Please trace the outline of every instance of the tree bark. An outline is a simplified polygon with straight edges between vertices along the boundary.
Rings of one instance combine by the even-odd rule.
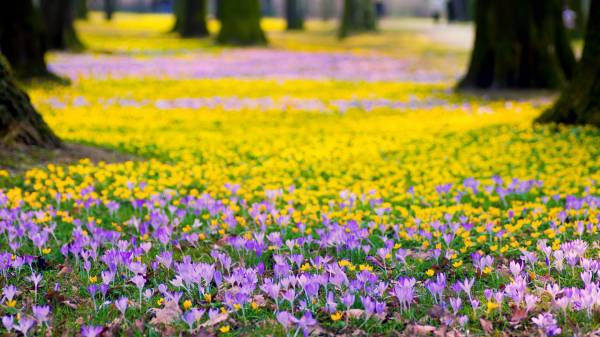
[[[113,17],[116,7],[116,0],[104,0],[103,2],[104,6],[104,10],[105,18],[107,21],[111,21]]]
[[[178,5],[179,7],[176,13],[176,25],[178,33],[183,37],[203,37],[209,35],[206,18],[207,16],[207,4],[206,0],[178,0]]]
[[[376,20],[375,7],[372,0],[344,0],[344,7],[339,32],[339,37],[342,38],[347,36],[352,33],[370,31],[376,30]]]
[[[302,0],[286,0],[285,4],[286,6],[286,12],[287,30],[304,30],[304,18],[305,14],[304,1]]]
[[[181,23],[181,19],[183,15],[183,12],[184,0],[174,0],[172,4],[172,8],[175,18],[175,22],[173,27],[171,31],[174,32],[178,32],[180,31]]]
[[[321,0],[321,9],[320,7],[321,13],[321,17],[323,21],[327,21],[333,18],[334,17],[335,9],[335,5],[333,0]]]
[[[87,20],[88,16],[88,7],[87,0],[74,0],[76,1],[75,10],[75,15],[77,19]]]
[[[39,8],[35,7],[32,0],[20,0],[18,1],[0,1],[0,49],[10,64],[17,75],[22,78],[29,78],[49,75],[44,57],[46,50],[46,39],[43,21]]]
[[[260,0],[219,0],[221,28],[217,38],[218,42],[223,44],[244,45],[260,45],[268,43],[266,37],[260,25],[261,14],[260,9]]]
[[[600,127],[600,1],[592,0],[587,25],[584,49],[580,62],[578,63],[576,72],[571,82],[563,91],[561,95],[553,107],[545,111],[537,120],[537,122],[544,123],[552,122],[570,124],[590,124]]]
[[[568,33],[563,24],[561,0],[530,0],[526,1],[516,0],[478,0],[476,4],[476,31],[475,42],[467,74],[459,83],[458,88],[477,89],[550,88],[560,88],[573,74],[576,61],[569,39]]]
[[[84,47],[77,35],[74,25],[74,19],[76,0],[42,0],[40,2],[46,30],[47,46],[49,49],[64,50],[80,50]]]
[[[34,108],[27,94],[17,86],[10,73],[8,64],[0,54],[0,144],[7,146],[23,145],[36,146],[47,148],[56,148],[61,146],[61,141],[46,124],[41,116]]]

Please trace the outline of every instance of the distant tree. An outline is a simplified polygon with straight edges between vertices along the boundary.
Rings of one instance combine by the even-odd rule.
[[[56,148],[61,146],[61,141],[48,126],[44,121],[40,114],[36,111],[26,93],[17,86],[10,72],[10,67],[4,58],[0,53],[0,144],[4,146],[27,145],[48,148]],[[24,0],[10,2],[25,2]]]
[[[477,0],[476,5],[476,13],[475,17],[476,31],[475,41],[467,74],[459,83],[458,88],[506,89],[511,88],[560,88],[573,74],[576,61],[569,39],[568,33],[563,25],[561,0]]]
[[[285,7],[286,12],[287,30],[304,30],[305,8],[304,0],[286,0],[285,3],[286,9]]]
[[[199,37],[208,36],[209,34],[207,26],[207,0],[177,0],[175,13],[176,17],[175,30],[183,37]]]
[[[596,0],[592,0],[590,5],[589,18],[587,21],[587,29],[585,35],[585,43],[582,57],[577,66],[574,77],[568,86],[563,90],[561,95],[553,107],[545,111],[537,120],[537,122],[544,123],[553,122],[569,124],[591,124],[600,127],[600,1]]]
[[[74,25],[74,19],[76,0],[41,0],[40,3],[46,29],[47,43],[48,49],[66,50],[68,49],[75,50],[83,49],[83,45],[77,35]]]
[[[244,45],[258,45],[267,43],[266,37],[260,25],[261,15],[259,0],[219,0],[219,13],[221,24],[221,28],[217,38],[218,42],[223,44]]]
[[[325,21],[327,21],[333,18],[335,11],[335,7],[334,0],[321,0],[321,9],[320,7],[321,13],[321,18]]]
[[[39,8],[35,6],[33,0],[20,0],[16,1],[0,1],[0,50],[4,55],[17,75],[22,78],[43,77],[50,75],[47,68],[44,57],[46,50],[46,38],[43,20]]]
[[[273,4],[273,0],[260,0],[261,11],[261,15],[266,17],[270,17],[275,16],[275,9]]]
[[[375,6],[372,0],[344,0],[344,7],[339,30],[339,36],[342,38],[347,36],[352,33],[357,32],[372,31],[376,30],[376,19]]]
[[[447,3],[447,9],[448,21],[466,21],[472,19],[471,7],[472,5],[470,0],[449,0]]]
[[[117,0],[103,0],[104,8],[105,18],[107,21],[111,21],[116,10],[116,4]]]
[[[87,0],[75,0],[75,17],[78,19],[82,19],[84,20],[88,18],[88,5]]]

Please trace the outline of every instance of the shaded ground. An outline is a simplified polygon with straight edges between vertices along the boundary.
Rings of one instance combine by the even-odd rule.
[[[6,170],[12,173],[20,174],[32,168],[37,167],[44,166],[51,163],[57,165],[66,165],[73,164],[83,159],[87,159],[94,163],[104,162],[108,163],[121,162],[139,159],[136,156],[113,150],[81,144],[71,143],[66,143],[63,149],[50,150],[34,147],[26,147],[12,148],[0,147],[0,169]]]

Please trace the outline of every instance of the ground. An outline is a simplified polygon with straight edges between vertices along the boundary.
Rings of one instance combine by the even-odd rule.
[[[4,295],[0,309],[5,327],[22,328],[31,316],[38,335],[152,335],[295,336],[299,334],[393,336],[448,332],[452,335],[518,335],[589,334],[600,328],[597,274],[600,164],[599,130],[589,127],[537,126],[531,122],[555,98],[553,93],[456,94],[452,88],[467,66],[470,26],[440,26],[418,19],[384,21],[378,33],[336,40],[335,23],[307,22],[308,32],[286,32],[283,20],[264,20],[271,47],[232,49],[215,46],[211,39],[181,39],[166,33],[173,23],[170,16],[117,14],[114,21],[106,24],[95,13],[89,22],[76,23],[87,52],[78,54],[54,53],[48,58],[50,69],[73,80],[70,86],[29,83],[32,101],[56,133],[68,142],[99,146],[119,155],[67,164],[53,163],[26,170],[2,171],[1,218],[0,284]],[[52,310],[46,320],[39,306]],[[209,23],[213,35],[218,25]]]

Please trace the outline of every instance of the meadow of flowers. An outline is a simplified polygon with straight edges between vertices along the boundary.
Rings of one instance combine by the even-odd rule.
[[[171,22],[164,16],[143,17],[136,26],[131,16],[124,16],[111,28],[94,20],[81,26],[84,41],[93,47],[120,33],[124,41],[135,41],[135,51],[125,48],[113,54],[52,55],[51,68],[74,80],[70,87],[33,86],[28,91],[50,125],[66,140],[104,146],[135,155],[131,161],[114,163],[83,161],[66,166],[50,165],[20,173],[0,171],[0,315],[4,334],[75,336],[283,336],[506,335],[579,336],[600,334],[600,131],[584,127],[532,126],[532,120],[551,99],[547,97],[513,100],[497,100],[452,93],[448,70],[461,65],[462,53],[434,51],[448,68],[418,70],[406,60],[432,57],[421,41],[399,54],[387,49],[368,54],[354,50],[358,41],[337,42],[320,50],[297,52],[306,37],[284,35],[279,24],[271,23],[276,49],[224,50],[162,36]],[[169,41],[152,50],[153,35]],[[388,43],[387,34],[375,39]]]

